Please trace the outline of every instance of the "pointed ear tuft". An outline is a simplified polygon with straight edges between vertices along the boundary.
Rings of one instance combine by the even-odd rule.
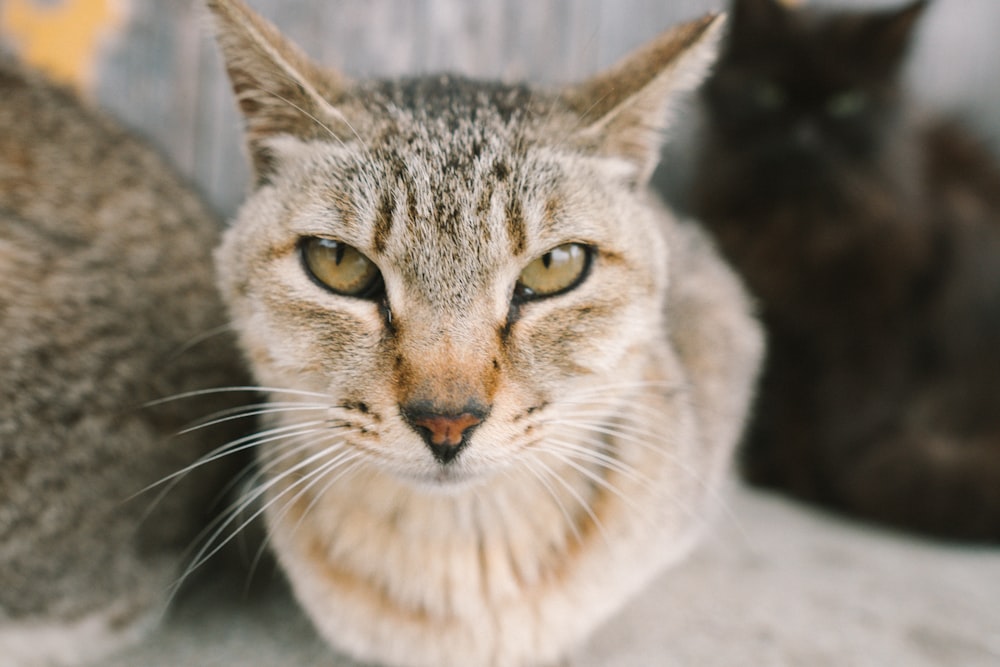
[[[207,0],[207,6],[213,15],[216,35],[237,102],[246,122],[246,137],[258,181],[266,180],[273,167],[273,157],[267,141],[282,134],[304,139],[326,137],[342,140],[351,137],[349,127],[342,122],[342,115],[332,106],[331,101],[338,99],[350,84],[344,77],[318,67],[293,44],[284,38],[275,27],[251,10],[240,0]]]
[[[604,156],[624,159],[634,167],[634,184],[645,184],[658,162],[663,133],[669,123],[668,112],[672,102],[699,85],[714,61],[724,18],[719,15],[708,15],[699,19],[674,27],[596,77],[563,92],[563,100],[580,116],[582,128],[575,133],[575,142],[587,150]]]

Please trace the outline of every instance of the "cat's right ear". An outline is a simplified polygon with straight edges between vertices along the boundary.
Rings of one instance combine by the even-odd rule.
[[[879,68],[885,73],[890,75],[898,71],[910,47],[916,27],[930,4],[929,0],[916,0],[898,8],[885,10],[871,14],[866,21],[861,22],[855,40],[860,53],[866,53],[872,67]]]
[[[646,184],[657,162],[664,132],[670,124],[669,111],[675,100],[697,88],[714,62],[724,17],[717,15],[708,15],[702,18],[675,26],[608,69],[583,83],[564,90],[562,97],[569,107],[580,115],[580,127],[572,138],[581,148],[604,157],[616,158],[629,167],[629,179],[634,186]]]
[[[283,37],[275,27],[255,13],[240,0],[207,0],[206,5],[213,15],[217,38],[238,105],[245,119],[245,133],[257,182],[265,182],[274,167],[276,138],[289,135],[303,140],[332,137],[343,142],[352,136],[350,125],[329,100],[340,98],[350,84],[347,79],[333,72],[319,68],[295,45]]]
[[[730,21],[723,51],[726,56],[735,56],[737,60],[763,52],[768,52],[768,46],[773,43],[777,36],[787,32],[789,28],[789,20],[795,5],[801,3],[790,0],[731,0]]]
[[[788,11],[789,0],[733,0],[730,12],[731,20],[730,30],[732,39],[750,35],[765,35],[778,26],[782,24]]]

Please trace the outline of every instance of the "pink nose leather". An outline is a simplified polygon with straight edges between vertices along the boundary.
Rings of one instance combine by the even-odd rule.
[[[422,416],[413,420],[413,425],[426,429],[429,433],[431,444],[439,446],[448,446],[453,447],[462,443],[465,433],[471,428],[481,423],[482,419],[470,413],[464,413],[457,416],[431,415]]]
[[[401,415],[425,442],[434,458],[442,465],[450,464],[468,444],[471,433],[486,419],[490,408],[471,400],[458,409],[429,401],[417,401],[400,406]]]

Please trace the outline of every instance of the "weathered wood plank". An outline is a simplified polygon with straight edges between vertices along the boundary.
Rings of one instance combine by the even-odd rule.
[[[479,76],[557,81],[575,80],[604,66],[674,22],[726,6],[723,0],[398,0],[248,0],[253,7],[273,21],[315,58],[356,75],[390,75],[448,70]],[[209,197],[217,209],[229,215],[244,194],[247,172],[239,138],[239,123],[199,0],[0,0],[0,31],[23,48],[66,29],[68,15],[75,12],[77,28],[97,34],[81,52],[58,52],[57,61],[76,64],[78,83],[89,88],[99,104],[152,138]],[[1000,146],[1000,43],[994,38],[1000,23],[1000,3],[996,0],[937,0],[926,25],[909,71],[921,95],[939,105],[964,112]],[[36,18],[31,28],[12,29],[7,18],[16,10]],[[892,4],[894,0],[835,0],[840,5]],[[683,173],[683,155],[671,161],[671,173]],[[98,65],[94,82],[82,74],[92,61]],[[50,40],[43,49],[58,49],[60,42]]]

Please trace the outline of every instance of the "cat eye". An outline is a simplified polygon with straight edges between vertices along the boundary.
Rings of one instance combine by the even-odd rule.
[[[325,288],[337,294],[362,298],[373,298],[382,292],[382,277],[376,265],[357,249],[347,244],[329,239],[316,237],[307,237],[300,240],[299,249],[303,264],[311,278]]]
[[[856,115],[862,111],[866,105],[866,99],[863,93],[855,91],[850,91],[836,95],[827,102],[826,109],[828,114],[836,118],[845,118]]]
[[[766,110],[776,110],[784,106],[787,100],[786,93],[777,85],[771,82],[765,81],[757,84],[754,90],[754,98],[758,106]]]
[[[589,246],[577,243],[567,243],[552,249],[530,263],[522,270],[515,288],[515,299],[528,300],[553,296],[569,291],[581,283],[588,273],[593,252]]]

